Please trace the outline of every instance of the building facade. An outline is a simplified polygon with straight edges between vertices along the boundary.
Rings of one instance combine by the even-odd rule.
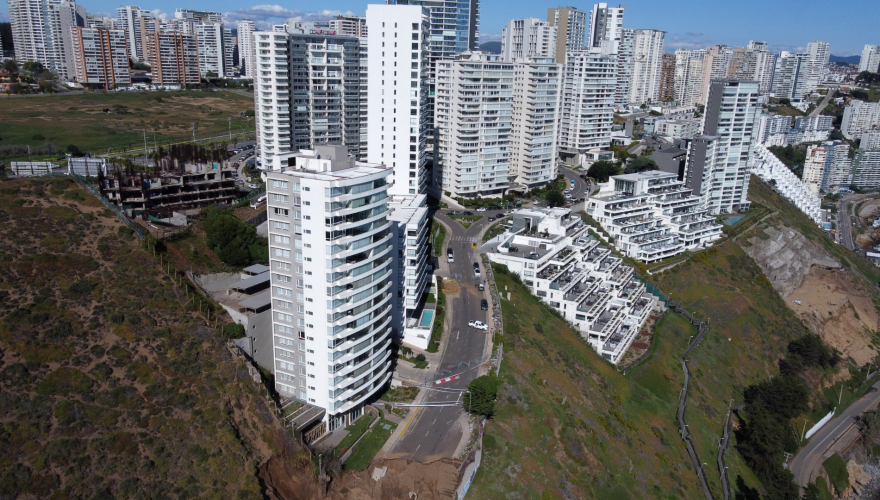
[[[592,49],[571,52],[566,59],[563,72],[560,107],[558,146],[582,154],[589,150],[606,149],[610,146],[611,127],[613,122],[614,103],[617,84],[616,80],[617,62],[616,54],[610,54],[600,49]]]
[[[675,55],[664,52],[661,56],[661,72],[658,98],[662,102],[669,102],[675,100]]]
[[[859,140],[864,133],[880,126],[880,103],[874,102],[867,102],[856,99],[852,99],[845,109],[841,125],[841,132],[847,139],[854,140]]]
[[[239,51],[239,61],[243,76],[255,80],[257,71],[256,56],[254,41],[254,34],[256,31],[255,22],[248,20],[239,21],[237,34]]]
[[[628,103],[638,105],[658,102],[662,70],[662,58],[665,32],[656,30],[640,29],[634,30],[631,86]]]
[[[359,38],[366,38],[368,34],[365,17],[346,15],[340,15],[333,19],[326,21],[319,21],[314,23],[315,29],[325,29],[334,32],[329,34],[352,36]]]
[[[442,189],[454,196],[502,196],[511,186],[511,180],[532,189],[556,178],[556,128],[561,67],[551,58],[526,58],[504,62],[497,56],[476,52],[463,54],[451,61],[438,61],[437,66],[437,97],[436,120],[438,143],[435,165],[435,180]]]
[[[55,73],[63,80],[72,79],[75,73],[75,65],[73,45],[70,34],[72,28],[77,26],[76,15],[77,6],[73,1],[59,0],[8,0],[9,16],[14,47],[15,58],[21,63],[28,61],[40,62],[45,68]]]
[[[594,5],[590,14],[588,34],[586,48],[597,48],[602,46],[603,42],[612,44],[612,46],[618,44],[622,39],[623,22],[625,9],[623,3],[616,7],[610,7],[605,3],[599,3]],[[574,48],[579,50],[584,45]]]
[[[169,32],[157,32],[148,37],[150,57],[149,61],[151,68],[153,84],[166,85],[178,85],[183,86],[200,83],[200,77],[198,45],[195,34],[189,34]]]
[[[587,18],[586,12],[577,9],[573,7],[548,8],[547,22],[557,29],[556,54],[556,62],[565,63],[567,52],[577,50],[583,49],[585,45]]]
[[[694,192],[702,198],[702,206],[713,214],[737,212],[748,208],[749,204],[747,198],[749,178],[749,169],[753,160],[753,152],[754,140],[764,99],[760,95],[758,81],[714,80],[710,85],[706,102],[702,130],[703,135],[716,137],[717,141],[713,157],[707,158],[703,170],[703,181],[701,190]]]
[[[870,72],[880,72],[880,49],[880,45],[876,45],[866,44],[864,47],[860,57],[859,66],[859,72],[869,71]]]
[[[193,24],[193,30],[197,39],[199,55],[199,65],[201,77],[208,77],[209,73],[217,77],[234,77],[233,57],[234,44],[232,40],[231,30],[224,27],[223,23],[211,23],[209,24]]]
[[[423,7],[427,9],[429,28],[428,55],[432,61],[443,58],[448,58],[466,51],[476,50],[479,45],[479,0],[387,0],[388,5],[406,5]],[[372,30],[367,22],[368,30]]]
[[[124,30],[80,27],[75,27],[70,30],[74,49],[75,77],[78,83],[85,85],[95,85],[107,90],[112,90],[120,86],[127,86],[131,84],[128,46]]]
[[[391,224],[388,219],[388,193],[391,170],[383,166],[358,163],[347,156],[345,148],[321,147],[316,150],[281,154],[275,158],[284,168],[267,172],[267,188],[274,351],[275,388],[284,398],[292,398],[325,410],[324,419],[329,431],[346,425],[363,414],[364,402],[385,386],[391,377],[392,307],[393,294]],[[325,243],[314,239],[318,234],[325,234]]]
[[[138,19],[145,18],[152,18],[150,12],[139,7],[130,5],[117,7],[117,28],[125,30],[129,46],[129,52],[136,63],[148,60],[148,55],[145,51],[141,29],[142,24]]]
[[[413,5],[369,5],[367,11],[368,38],[367,131],[369,144],[368,157],[370,163],[389,165],[395,174],[391,194],[396,195],[424,194],[428,184],[426,141],[433,126],[429,104],[429,55],[431,26],[427,9]]]
[[[536,18],[526,18],[524,19],[512,19],[508,21],[508,25],[502,30],[501,51],[501,58],[506,61],[512,61],[516,59],[528,57],[556,58],[557,28],[544,21]]]
[[[847,187],[853,182],[852,161],[849,156],[849,145],[844,141],[830,141],[817,145],[809,146],[806,153],[806,157],[804,165],[803,180],[814,194],[823,191],[828,191],[835,187]]]
[[[701,100],[702,94],[703,69],[706,53],[705,49],[694,50],[682,49],[677,49],[675,54],[674,87],[675,97],[675,101],[684,106],[703,105],[705,100]]]

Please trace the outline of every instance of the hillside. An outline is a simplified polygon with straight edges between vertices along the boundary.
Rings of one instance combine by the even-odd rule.
[[[679,314],[668,312],[656,323],[650,357],[624,375],[601,359],[572,330],[510,278],[497,271],[498,287],[512,290],[511,301],[502,301],[505,324],[505,359],[500,373],[504,381],[496,417],[487,425],[484,460],[472,490],[477,498],[517,497],[526,498],[696,498],[703,497],[674,421],[683,375],[678,358],[696,330]],[[721,431],[729,407],[743,403],[745,388],[779,375],[778,360],[786,356],[788,344],[807,335],[811,329],[779,294],[760,266],[740,247],[741,242],[727,241],[663,273],[643,277],[711,326],[710,332],[689,356],[692,383],[686,416],[699,459],[708,463],[704,470],[714,497],[723,498],[719,471],[715,465]],[[810,368],[798,376],[810,387],[808,417],[814,421],[837,403],[827,388],[850,376],[847,361],[838,367],[821,370]],[[766,222],[799,231],[825,249],[822,231],[773,193],[753,184],[756,201],[780,213]],[[730,484],[762,490],[762,485],[745,463],[734,443],[726,455]],[[829,257],[865,272],[851,253],[830,242]]]
[[[179,289],[115,216],[68,178],[5,181],[0,184],[0,213],[3,244],[0,251],[0,370],[0,498],[262,498],[256,467],[275,454],[296,449],[279,427],[271,409],[239,360],[231,356],[213,328],[192,310],[198,307]]]
[[[750,187],[750,197],[754,202],[767,207],[777,214],[738,239],[745,251],[754,257],[785,300],[786,305],[815,333],[827,343],[861,366],[873,361],[880,347],[880,339],[875,332],[880,331],[880,295],[873,284],[880,282],[880,270],[865,258],[835,243],[819,228],[803,214],[769,188],[765,183],[753,178]]]

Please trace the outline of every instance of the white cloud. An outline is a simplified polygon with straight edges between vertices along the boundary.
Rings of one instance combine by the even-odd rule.
[[[169,19],[169,15],[159,9],[154,9],[150,11],[150,13],[153,17],[158,19],[165,20]]]
[[[501,41],[502,37],[501,34],[484,33],[480,32],[479,35],[479,43],[481,44],[489,42],[497,41]]]
[[[244,20],[253,20],[258,29],[268,29],[274,24],[279,24],[291,20],[301,22],[307,22],[320,21],[332,19],[339,15],[357,15],[351,11],[325,10],[313,12],[305,12],[297,10],[292,10],[277,4],[266,4],[240,9],[222,14],[225,22],[234,24]]]

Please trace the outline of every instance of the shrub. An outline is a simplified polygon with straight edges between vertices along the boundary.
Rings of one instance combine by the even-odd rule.
[[[243,325],[234,322],[230,322],[225,325],[222,332],[224,337],[230,339],[236,339],[241,338],[245,336],[245,329]]]
[[[849,487],[849,478],[846,466],[846,462],[841,458],[839,454],[836,453],[823,462],[823,466],[827,472],[831,483],[840,495]]]
[[[493,375],[485,375],[476,378],[468,384],[468,391],[464,395],[462,406],[464,410],[472,414],[482,415],[490,417],[494,414],[495,401],[497,397],[498,390],[502,381]]]
[[[89,391],[92,386],[92,380],[84,373],[78,370],[71,368],[60,368],[46,376],[46,378],[37,385],[37,393],[43,395],[53,395],[62,396],[70,394],[83,394]]]
[[[204,225],[207,236],[207,244],[223,262],[235,266],[245,266],[256,262],[268,265],[268,247],[260,241],[253,226],[246,224],[230,214],[211,208]]]

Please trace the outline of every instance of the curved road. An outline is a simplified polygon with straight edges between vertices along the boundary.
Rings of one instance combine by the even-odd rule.
[[[446,259],[446,248],[452,248],[455,262],[448,265],[449,270],[445,277],[454,279],[459,283],[460,292],[454,295],[446,294],[448,331],[444,332],[446,347],[436,374],[437,379],[461,373],[459,379],[438,386],[438,390],[422,388],[427,393],[422,402],[455,402],[461,399],[461,392],[478,375],[478,369],[473,369],[489,358],[485,350],[489,333],[468,327],[468,321],[477,320],[492,324],[487,311],[481,311],[480,299],[490,300],[489,291],[477,291],[473,268],[473,262],[479,262],[483,280],[485,280],[485,271],[473,243],[480,248],[480,234],[488,223],[487,218],[498,211],[480,213],[484,218],[466,229],[443,212],[438,211],[434,216],[449,227],[440,259]],[[425,407],[415,408],[400,437],[387,453],[386,458],[401,458],[428,464],[443,458],[458,458],[453,456],[462,438],[462,419],[464,414],[460,406],[444,407]],[[443,391],[450,388],[456,391]]]
[[[829,422],[812,437],[809,443],[794,456],[789,463],[789,468],[795,476],[795,481],[799,486],[804,487],[815,477],[814,471],[818,468],[825,459],[823,455],[858,418],[861,414],[875,406],[880,400],[880,382],[877,382],[870,387],[865,395],[853,403],[840,414]]]

